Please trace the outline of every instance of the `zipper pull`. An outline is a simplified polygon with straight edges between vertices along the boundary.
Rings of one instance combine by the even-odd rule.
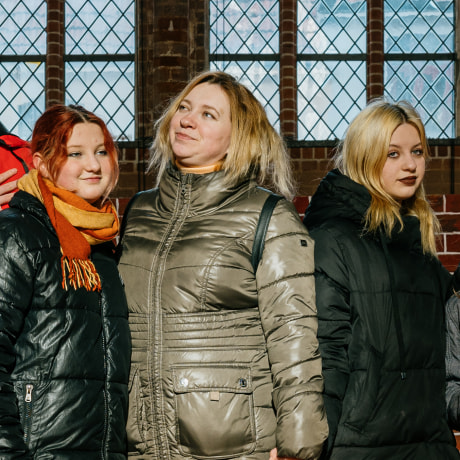
[[[26,388],[25,402],[29,402],[28,403],[32,401],[32,396],[33,386],[32,384],[28,384],[27,383]]]

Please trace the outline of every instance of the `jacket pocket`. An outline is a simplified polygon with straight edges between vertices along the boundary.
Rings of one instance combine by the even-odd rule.
[[[41,432],[39,425],[42,418],[43,409],[42,405],[43,397],[47,390],[47,385],[42,382],[34,380],[16,380],[14,384],[18,407],[18,411],[23,431],[23,439],[26,446],[32,456],[40,439]]]
[[[23,412],[23,419],[24,441],[27,447],[30,443],[30,437],[32,426],[32,421],[34,413],[34,386],[31,382],[27,384],[25,384],[23,394],[24,399]]]
[[[146,448],[145,445],[145,438],[144,434],[147,426],[145,406],[142,395],[142,391],[139,379],[138,369],[134,369],[130,377],[129,388],[129,404],[127,425],[128,451],[144,453]]]
[[[250,368],[223,363],[206,365],[179,365],[172,367],[173,383],[176,417],[176,436],[179,449],[183,455],[192,456],[196,458],[229,458],[236,457],[250,453],[255,449],[256,442],[252,382]]]
[[[352,385],[350,381],[347,392],[348,396],[344,403],[344,410],[348,407],[348,412],[344,419],[344,424],[350,428],[361,432],[365,427],[369,421],[373,419],[379,407],[378,398],[383,360],[383,354],[371,346],[370,349],[367,370],[359,371],[355,371],[356,378]]]

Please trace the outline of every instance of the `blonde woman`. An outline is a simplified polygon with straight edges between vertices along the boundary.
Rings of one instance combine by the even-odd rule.
[[[278,201],[268,226],[262,258],[254,269],[251,263],[254,235],[262,207],[270,193],[257,185],[266,184],[289,199],[293,194],[288,156],[281,139],[270,124],[262,107],[248,90],[231,76],[221,72],[207,72],[194,78],[173,101],[158,123],[152,154],[152,166],[158,173],[157,188],[136,196],[128,213],[119,268],[125,282],[133,342],[128,429],[129,456],[133,458],[178,459],[228,459],[267,460],[273,458],[317,459],[328,432],[322,398],[323,384],[316,332],[317,328],[313,268],[313,245],[292,204],[286,199]]]
[[[444,304],[452,292],[454,279],[436,257],[435,237],[439,224],[426,198],[423,185],[428,148],[424,127],[417,112],[408,103],[379,100],[369,104],[351,123],[335,157],[335,168],[323,179],[306,212],[304,222],[315,241],[315,269],[319,329],[318,333],[325,383],[325,404],[330,431],[326,458],[338,459],[408,460],[459,459],[454,439],[446,421],[444,356],[445,344]]]

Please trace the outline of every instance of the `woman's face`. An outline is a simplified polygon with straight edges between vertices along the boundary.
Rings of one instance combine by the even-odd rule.
[[[202,83],[194,88],[181,102],[177,111],[171,119],[169,133],[172,149],[176,158],[183,166],[205,166],[215,164],[226,156],[230,143],[232,127],[229,98],[218,84]]]
[[[412,197],[420,185],[423,179],[425,171],[425,159],[420,137],[418,130],[412,124],[404,123],[395,129],[390,140],[390,144],[387,158],[382,171],[381,180],[383,188],[391,197],[400,202]]]
[[[105,149],[104,140],[104,136],[101,128],[96,123],[78,123],[74,127],[67,143],[67,159],[59,172],[55,182],[56,186],[70,191],[89,202],[94,203],[107,193],[111,185],[114,172],[111,161],[108,154]],[[50,178],[47,170],[45,164],[39,161],[38,166],[34,163],[44,177]]]

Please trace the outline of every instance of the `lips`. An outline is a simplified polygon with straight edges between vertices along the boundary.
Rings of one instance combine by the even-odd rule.
[[[192,140],[194,139],[190,136],[182,132],[176,132],[175,135],[176,135],[176,139],[181,140]]]
[[[417,178],[416,176],[411,176],[401,179],[399,179],[399,182],[403,183],[403,184],[408,186],[412,186],[416,184]]]

